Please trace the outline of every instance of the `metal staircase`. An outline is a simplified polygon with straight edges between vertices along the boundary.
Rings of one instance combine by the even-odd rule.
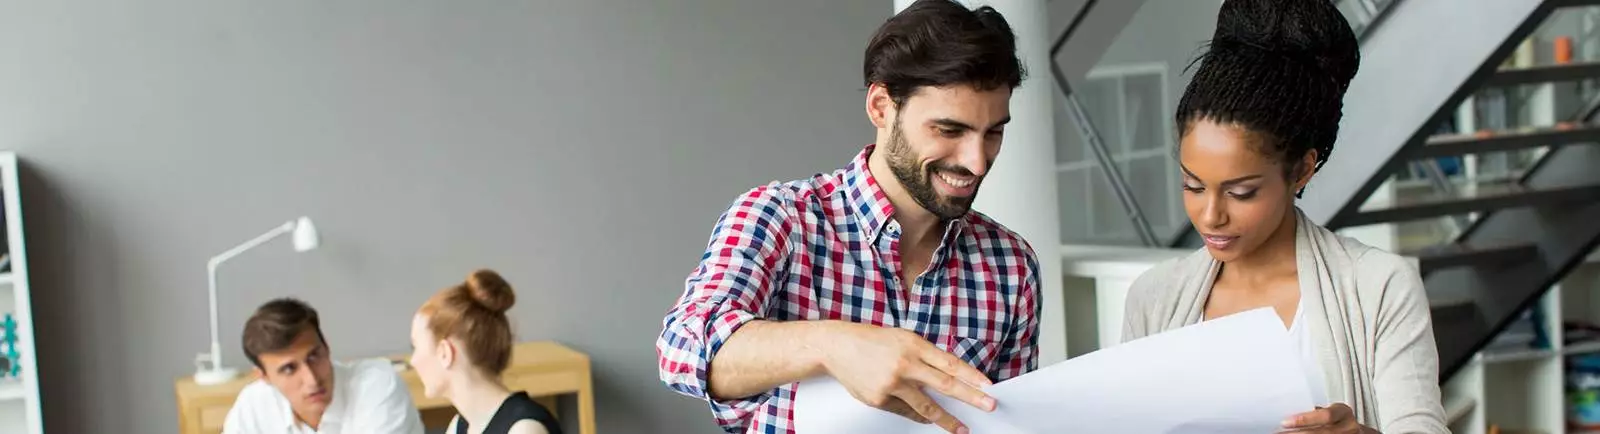
[[[1335,230],[1378,224],[1446,223],[1455,232],[1442,243],[1400,252],[1417,258],[1430,299],[1440,359],[1441,381],[1447,381],[1504,329],[1600,245],[1600,100],[1566,117],[1563,126],[1529,131],[1491,131],[1483,135],[1445,136],[1435,134],[1463,103],[1484,89],[1600,78],[1600,63],[1501,69],[1522,43],[1558,9],[1600,4],[1600,0],[1498,0],[1474,2],[1469,8],[1451,0],[1345,0],[1366,7],[1367,18],[1356,24],[1362,43],[1362,71],[1346,96],[1346,113],[1335,155],[1312,183],[1301,208],[1316,221]],[[1105,181],[1126,212],[1144,245],[1198,248],[1201,244],[1190,227],[1171,234],[1155,235],[1067,79],[1082,74],[1059,66],[1063,46],[1102,2],[1087,0],[1051,49],[1058,62],[1051,68],[1065,108],[1084,144],[1099,161]],[[1510,152],[1541,153],[1534,164],[1502,182],[1459,187],[1444,175],[1437,162],[1442,158]],[[1366,205],[1380,186],[1411,169],[1427,174],[1433,194],[1407,195],[1378,206]]]
[[[1325,225],[1335,229],[1382,223],[1399,223],[1450,217],[1465,224],[1450,242],[1403,253],[1417,258],[1432,305],[1442,380],[1448,380],[1501,331],[1586,258],[1600,242],[1600,147],[1600,123],[1593,103],[1558,126],[1518,132],[1496,132],[1482,136],[1435,136],[1428,133],[1463,101],[1483,89],[1600,78],[1600,63],[1546,66],[1506,69],[1500,67],[1535,29],[1561,8],[1596,4],[1600,1],[1546,1],[1533,10],[1446,104],[1441,106],[1431,122],[1419,126],[1415,139],[1401,148],[1377,175],[1369,178],[1359,191],[1365,192],[1344,203]],[[1434,165],[1441,158],[1509,152],[1543,152],[1528,168],[1506,182],[1457,191],[1442,181],[1431,196],[1394,201],[1381,207],[1362,207],[1372,192],[1394,174],[1413,165]]]
[[[1372,51],[1395,50],[1395,45],[1374,48],[1368,38],[1376,26],[1369,26],[1363,34],[1363,72],[1385,61],[1374,80],[1391,80],[1390,89],[1361,93],[1355,84],[1346,100],[1347,116],[1335,153],[1337,179],[1327,182],[1330,167],[1325,167],[1307,195],[1308,213],[1331,229],[1449,219],[1460,231],[1447,242],[1400,253],[1417,258],[1430,299],[1440,360],[1441,381],[1448,381],[1496,336],[1600,245],[1600,106],[1600,102],[1592,102],[1560,127],[1469,136],[1444,136],[1432,134],[1467,99],[1483,89],[1600,78],[1600,62],[1506,69],[1500,67],[1539,26],[1561,8],[1600,4],[1600,0],[1547,0],[1530,2],[1521,14],[1510,1],[1496,4],[1502,17],[1522,16],[1520,23],[1508,22],[1500,42],[1487,50],[1475,68],[1457,81],[1459,85],[1427,113],[1399,113],[1426,119],[1402,130],[1393,128],[1394,119],[1374,119],[1376,110],[1360,111],[1400,99],[1393,94],[1419,73],[1391,70],[1406,60],[1394,54]],[[1501,183],[1458,188],[1439,174],[1437,158],[1539,150],[1544,153],[1522,173]],[[1397,174],[1415,167],[1430,175],[1435,190],[1424,197],[1403,197],[1378,207],[1364,206],[1376,190]],[[1460,6],[1422,0],[1406,0],[1421,9],[1386,26],[1413,26]],[[1202,246],[1190,228],[1174,235],[1171,246],[1194,248]],[[1414,68],[1438,67],[1438,61],[1423,57],[1410,61]],[[1427,97],[1405,95],[1426,104]]]

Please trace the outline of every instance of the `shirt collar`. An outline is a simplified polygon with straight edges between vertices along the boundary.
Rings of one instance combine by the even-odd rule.
[[[844,169],[844,186],[851,214],[866,233],[867,240],[875,242],[892,220],[895,208],[871,172],[867,162],[876,145],[868,144]],[[959,235],[967,218],[963,217],[945,222],[944,239],[948,241],[952,236]]]
[[[868,160],[876,145],[867,145],[844,169],[844,186],[851,214],[866,233],[867,239],[875,240],[889,221],[894,212],[894,207],[870,171]]]

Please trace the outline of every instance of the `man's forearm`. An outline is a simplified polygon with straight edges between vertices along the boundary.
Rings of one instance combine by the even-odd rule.
[[[737,399],[752,396],[786,384],[824,373],[823,351],[814,344],[824,339],[832,323],[825,321],[799,321],[777,322],[757,320],[743,325],[728,338],[711,362],[708,377],[708,394],[717,399]]]

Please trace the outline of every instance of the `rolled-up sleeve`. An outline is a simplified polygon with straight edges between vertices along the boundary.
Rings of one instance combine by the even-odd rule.
[[[752,190],[740,197],[718,218],[699,264],[686,279],[684,292],[663,319],[663,329],[657,342],[659,378],[673,391],[707,401],[719,425],[728,432],[737,432],[747,425],[750,418],[770,396],[766,394],[730,400],[711,399],[708,390],[708,374],[711,362],[728,338],[744,324],[759,318],[774,287],[774,275],[781,271],[788,252],[790,206],[778,186],[773,184]]]

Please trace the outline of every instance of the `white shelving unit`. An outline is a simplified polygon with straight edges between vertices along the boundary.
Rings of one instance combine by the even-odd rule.
[[[1563,355],[1559,330],[1561,287],[1555,287],[1540,302],[1546,312],[1553,312],[1539,326],[1551,339],[1551,348],[1508,349],[1491,349],[1481,353],[1444,387],[1446,401],[1460,406],[1446,411],[1455,417],[1451,419],[1451,430],[1457,433],[1486,433],[1494,430],[1503,433],[1566,433],[1566,398],[1563,388]]]
[[[1502,433],[1538,433],[1599,432],[1568,429],[1568,417],[1571,407],[1567,386],[1567,361],[1569,357],[1600,352],[1600,341],[1588,341],[1569,346],[1563,343],[1566,338],[1561,321],[1600,322],[1600,298],[1593,294],[1600,289],[1600,262],[1591,259],[1545,295],[1540,303],[1547,315],[1538,327],[1550,338],[1550,348],[1528,349],[1490,349],[1481,354],[1445,386],[1447,402],[1462,403],[1451,426],[1455,433],[1486,433],[1496,429]]]
[[[1177,204],[1181,203],[1180,189],[1166,187],[1180,183],[1178,166],[1171,150],[1176,143],[1170,117],[1176,98],[1171,89],[1172,76],[1166,61],[1100,65],[1088,72],[1082,84],[1074,86],[1095,126],[1126,180],[1160,180],[1147,183],[1135,182],[1129,185],[1157,235],[1168,233],[1188,221]],[[1138,236],[1103,176],[1104,168],[1085,147],[1058,150],[1056,173],[1063,204],[1070,203],[1081,208],[1063,208],[1063,239],[1081,239],[1099,243],[1136,241]],[[1140,188],[1157,185],[1161,188]]]
[[[26,395],[24,391],[23,386],[20,380],[6,380],[0,382],[0,401],[9,400],[23,399]]]
[[[18,375],[13,376],[7,371],[0,371],[0,388],[0,433],[43,434],[43,427],[38,380],[30,286],[28,278],[19,183],[17,156],[11,152],[0,152],[0,218],[4,223],[5,253],[9,263],[4,267],[0,267],[0,324],[8,314],[16,324],[16,345],[20,360],[8,361],[12,365],[19,366]],[[4,343],[0,339],[0,358],[7,354]]]
[[[1569,320],[1600,325],[1600,257],[1592,256],[1542,298],[1540,303],[1546,315],[1539,327],[1550,339],[1551,348],[1529,349],[1490,349],[1481,354],[1445,386],[1446,401],[1462,403],[1461,417],[1452,422],[1452,430],[1457,433],[1487,433],[1495,426],[1502,433],[1565,433],[1600,432],[1600,429],[1584,430],[1568,428],[1573,404],[1569,390],[1568,363],[1573,356],[1600,354],[1600,340],[1575,341],[1570,346],[1563,341],[1575,338],[1568,336],[1561,323]]]

